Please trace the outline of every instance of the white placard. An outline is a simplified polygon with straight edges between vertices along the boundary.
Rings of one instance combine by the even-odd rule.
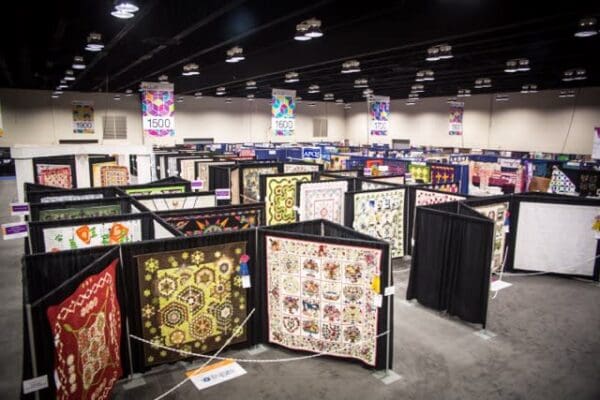
[[[296,130],[295,129],[295,119],[285,118],[272,118],[272,126],[273,130],[292,131]]]
[[[393,286],[389,286],[384,289],[384,296],[388,296],[396,294],[395,293],[395,287]]]
[[[28,224],[25,222],[17,222],[15,223],[7,223],[1,225],[1,229],[3,240],[8,240],[28,237]]]
[[[246,374],[246,371],[237,363],[230,360],[224,360],[203,368],[198,371],[193,371],[186,373],[198,390],[202,390],[207,388],[227,381]]]
[[[595,159],[600,159],[600,127],[595,127],[594,130],[593,145],[592,154],[592,158]]]
[[[151,117],[143,117],[143,130],[154,130],[171,129],[175,129],[174,117],[164,116],[159,117],[155,116]]]
[[[30,210],[29,203],[11,203],[10,206],[11,216],[23,216],[30,215]]]
[[[386,131],[386,133],[389,129],[389,121],[385,120],[370,120],[369,123],[369,130],[372,131]]]
[[[47,375],[43,375],[38,377],[23,381],[23,394],[27,394],[35,392],[44,389],[48,387],[48,379]]]

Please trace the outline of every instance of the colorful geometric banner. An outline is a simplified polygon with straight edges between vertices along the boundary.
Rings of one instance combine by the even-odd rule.
[[[449,135],[454,135],[461,136],[463,133],[463,125],[464,103],[462,102],[450,102],[449,121]]]
[[[389,128],[390,104],[390,98],[386,96],[373,96],[371,101],[369,103],[369,114],[370,118],[369,123],[369,130],[371,135],[376,136],[386,136]]]
[[[72,108],[73,118],[73,133],[78,134],[94,134],[94,111],[93,102],[89,101],[72,101],[73,110]]]
[[[167,137],[175,135],[174,112],[175,105],[174,90],[174,85],[170,83],[141,82],[141,87],[142,91],[141,96],[143,123],[143,129],[146,134],[152,137]]]
[[[296,105],[295,101],[296,91],[294,90],[272,89],[272,104],[271,108],[272,112],[272,129],[275,136],[289,136],[293,135],[295,128],[295,113]]]

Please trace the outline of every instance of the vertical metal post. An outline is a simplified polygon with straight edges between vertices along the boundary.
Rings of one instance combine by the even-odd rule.
[[[393,296],[387,296],[387,324],[386,347],[386,368],[385,372],[386,376],[389,374],[390,368],[390,346],[391,324],[391,302]],[[392,286],[392,261],[391,250],[392,246],[390,241],[388,252],[388,272],[387,287]]]
[[[31,307],[30,303],[25,305],[27,323],[28,325],[28,337],[31,356],[32,375],[34,378],[38,376],[36,353],[33,329],[34,331]],[[39,393],[37,390],[34,394],[36,400],[39,400]]]
[[[132,354],[131,342],[129,322],[127,314],[124,319],[125,323],[125,327],[127,339],[127,345],[129,364],[129,379],[133,379],[134,375],[133,369]],[[121,276],[124,276],[124,267],[122,252],[122,248],[119,244],[119,256],[120,260]]]

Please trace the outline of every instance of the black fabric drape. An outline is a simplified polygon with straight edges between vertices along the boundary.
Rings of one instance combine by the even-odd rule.
[[[489,285],[493,240],[493,222],[484,218],[454,214],[438,210],[433,207],[418,207],[416,211],[415,228],[415,244],[413,251],[411,270],[407,292],[407,299],[417,299],[421,304],[440,311],[445,310],[450,314],[472,323],[486,324]],[[465,208],[464,212],[470,215],[472,211]]]
[[[92,188],[70,189],[40,191],[29,192],[27,196],[27,201],[30,203],[41,203],[41,199],[50,197],[67,196],[79,196],[84,195],[97,194],[102,195],[102,198],[110,198],[117,197],[121,194],[117,189],[110,187],[105,187],[101,188]]]

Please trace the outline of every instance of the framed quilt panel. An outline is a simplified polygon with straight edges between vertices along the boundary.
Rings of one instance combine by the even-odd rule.
[[[283,172],[286,173],[311,172],[319,172],[319,165],[301,164],[289,164],[285,163],[283,167]]]
[[[243,187],[242,194],[242,203],[245,204],[259,202],[260,200],[260,175],[277,174],[279,169],[276,167],[250,167],[242,169],[242,183]]]
[[[266,225],[275,225],[296,222],[296,194],[298,182],[309,182],[313,179],[310,173],[305,175],[269,176],[266,177],[265,205],[266,213]]]
[[[415,202],[415,206],[423,206],[443,203],[457,201],[466,199],[462,196],[458,196],[444,193],[433,192],[421,190],[416,190]]]
[[[345,194],[348,188],[348,181],[332,181],[330,182],[316,182],[304,183],[300,185],[299,202],[299,220],[302,221],[317,219],[326,219],[335,223],[342,225],[344,224],[344,204]]]
[[[405,189],[390,190],[375,192],[359,193],[353,194],[354,210],[354,218],[352,226],[356,231],[367,234],[379,239],[385,240],[391,244],[391,254],[393,258],[404,256],[404,232],[403,228],[404,222],[404,205]]]
[[[129,171],[127,167],[123,166],[114,165],[112,166],[104,166],[100,167],[100,183],[102,187],[111,186],[124,186],[129,184]]]
[[[157,194],[182,193],[186,192],[186,185],[170,185],[168,186],[151,186],[144,188],[128,188],[126,187],[122,189],[129,195],[135,196],[139,196]]]
[[[195,196],[167,197],[147,199],[141,198],[137,200],[151,211],[160,211],[184,209],[203,208],[216,206],[216,200],[215,196],[206,194],[207,195]]]
[[[378,183],[378,181],[361,181],[361,190],[367,190],[386,189],[391,188],[391,186],[386,184]]]
[[[175,228],[181,231],[187,236],[197,236],[207,234],[253,228],[259,225],[262,218],[262,209],[239,210],[227,210],[208,212],[204,214],[198,214],[187,216],[162,216],[161,218]]]
[[[73,181],[72,170],[70,165],[37,164],[36,166],[37,170],[38,182],[43,185],[68,189],[73,188]]]
[[[242,280],[239,274],[240,256],[246,253],[246,242],[236,242],[224,244],[136,256],[139,281],[140,313],[143,328],[142,337],[153,342],[174,348],[203,353],[218,350],[245,318],[247,314],[247,290],[242,287]],[[146,366],[176,361],[186,357],[144,344],[144,361]],[[246,327],[233,339],[232,344],[246,341],[247,335]]]
[[[66,208],[47,210],[39,210],[39,221],[45,221],[68,220],[80,218],[85,218],[106,216],[119,215],[123,213],[120,204],[115,204],[111,205],[94,206],[80,207]]]
[[[101,192],[96,194],[73,195],[69,195],[53,196],[43,197],[40,199],[40,203],[51,203],[66,202],[84,200],[102,199],[105,197]]]
[[[386,177],[374,179],[375,182],[380,182],[391,183],[395,184],[404,185],[405,181],[404,176],[394,176],[390,177]]]
[[[377,327],[378,315],[374,300],[375,293],[371,287],[372,279],[381,275],[381,250],[271,236],[266,235],[266,270],[269,335],[270,342],[292,349],[308,351],[341,357],[358,359],[368,365],[374,366],[376,361]]]
[[[56,387],[56,398],[64,400],[95,399],[100,400],[109,399],[112,388],[122,374],[120,354],[121,328],[121,317],[116,285],[116,270],[118,260],[114,260],[105,270],[84,280],[75,291],[59,304],[48,307],[46,312],[51,330],[54,337],[54,376]]]
[[[430,166],[431,170],[431,183],[434,185],[441,185],[450,184],[455,182],[455,167],[438,165],[434,164]]]
[[[118,163],[115,161],[108,161],[106,162],[101,162],[92,164],[92,186],[95,187],[99,187],[103,186],[102,181],[101,168],[107,166],[118,166]]]
[[[492,273],[501,272],[504,257],[505,241],[506,235],[504,229],[504,225],[509,207],[509,202],[504,202],[502,203],[494,204],[483,206],[473,207],[477,212],[494,221],[494,236],[492,260],[492,264],[491,269]]]
[[[46,252],[52,252],[98,246],[105,246],[138,241],[142,240],[142,235],[141,220],[127,220],[125,221],[120,221],[50,228],[43,229],[44,245]]]
[[[415,182],[418,180],[424,183],[431,183],[431,174],[430,167],[427,165],[409,164],[408,170]]]

